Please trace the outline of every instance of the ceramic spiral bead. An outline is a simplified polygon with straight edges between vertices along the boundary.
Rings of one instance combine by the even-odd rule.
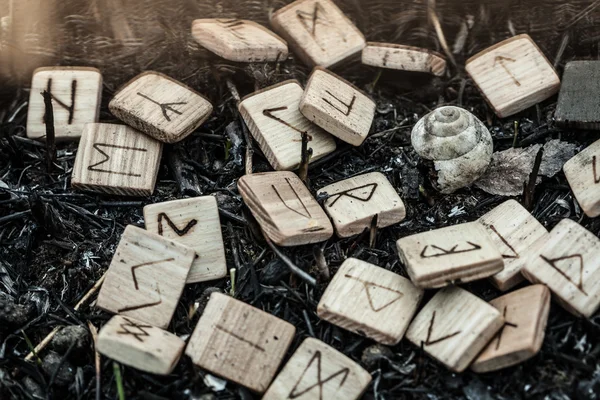
[[[442,193],[452,193],[460,188],[468,186],[481,177],[488,167],[491,161],[493,150],[493,143],[491,135],[483,123],[467,110],[452,106],[447,106],[436,109],[419,120],[412,130],[411,137],[412,144],[415,150],[422,158],[433,161],[437,177],[433,182],[434,186]]]

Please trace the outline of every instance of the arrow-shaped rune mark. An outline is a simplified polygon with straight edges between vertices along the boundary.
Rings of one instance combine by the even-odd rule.
[[[137,94],[142,97],[146,99],[159,106],[166,120],[170,122],[171,120],[170,116],[169,116],[168,112],[171,112],[178,115],[182,115],[182,112],[172,107],[178,105],[184,105],[188,103],[186,102],[178,102],[164,103],[160,103],[143,94],[139,92]]]
[[[514,83],[518,86],[521,86],[521,84],[516,78],[513,74],[508,68],[505,63],[505,61],[515,62],[516,60],[515,59],[503,56],[496,56],[494,60],[494,65],[495,67],[498,62],[506,72],[512,79]]]

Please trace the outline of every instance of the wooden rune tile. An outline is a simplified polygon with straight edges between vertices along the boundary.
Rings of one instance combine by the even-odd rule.
[[[370,130],[375,113],[376,104],[356,87],[333,73],[321,67],[317,67],[313,70],[299,105],[300,112],[309,120],[333,135],[350,144],[358,147],[365,140]]]
[[[97,122],[99,118],[102,90],[102,76],[99,70],[95,68],[79,67],[43,67],[35,70],[33,75],[29,100],[27,122],[27,137],[37,139],[46,137],[45,110],[45,104],[42,92],[47,91],[52,95],[53,115],[56,140],[65,140],[80,138],[85,124]]]
[[[550,233],[547,240],[529,260],[522,272],[525,277],[532,283],[542,283],[550,289],[555,299],[567,310],[576,315],[588,318],[594,314],[600,306],[600,239],[577,223],[567,218],[558,223]]]
[[[100,330],[97,341],[97,351],[102,355],[139,370],[155,374],[166,375],[172,372],[182,353],[186,343],[175,335],[171,333],[130,317],[115,315]]]
[[[600,61],[572,61],[567,63],[564,69],[561,86],[555,113],[555,117],[557,124],[567,128],[594,129],[600,130],[600,105],[597,100],[600,96]]]
[[[123,86],[115,95],[109,104],[109,108],[113,115],[133,127],[162,142],[173,143],[181,141],[202,124],[210,115],[213,109],[212,104],[203,96],[180,82],[160,73],[149,71],[137,76]]]
[[[96,306],[106,311],[137,319],[148,324],[161,328],[166,328],[169,324],[183,290],[190,268],[195,257],[195,252],[191,249],[173,241],[168,240],[158,235],[130,225],[125,229],[107,272],[105,280],[99,293]]]
[[[256,308],[221,293],[213,293],[189,341],[186,351],[193,363],[215,374],[239,384],[259,393],[263,393],[271,382],[295,334],[295,329],[293,325]]]
[[[264,233],[275,243],[282,246],[295,246],[325,241],[333,235],[333,228],[326,214],[297,175],[291,172],[268,172],[242,176],[238,181],[238,189],[246,204],[260,225]]]
[[[330,67],[339,64],[345,60],[359,53],[365,45],[365,40],[363,35],[333,2],[329,0],[298,0],[274,12],[270,21],[273,29],[285,39],[303,62],[310,66]]]
[[[85,125],[78,149],[72,174],[72,186],[77,189],[120,195],[148,196],[153,193],[159,169],[163,144],[125,125],[96,123]]]
[[[282,61],[286,59],[288,55],[287,43],[277,35],[261,25],[252,21],[237,19],[198,19],[193,21],[192,28],[192,36],[201,45],[224,59],[236,62],[259,62]]]
[[[550,306],[550,292],[546,286],[541,285],[528,286],[495,299],[489,302],[503,315],[504,324],[491,341],[472,364],[471,369],[476,372],[485,372],[494,371],[521,363],[535,356],[540,350],[544,337]]]
[[[289,80],[246,96],[239,105],[239,110],[250,131],[273,168],[277,170],[292,170],[297,169],[301,161],[302,147],[302,133],[306,132],[309,136],[308,148],[312,148],[311,163],[334,151],[336,147],[334,138],[304,117],[299,110],[299,104],[303,94],[303,89],[297,81]]]
[[[563,166],[563,170],[571,188],[578,202],[585,214],[592,218],[600,216],[600,140],[598,140],[572,158]]]
[[[453,371],[460,372],[464,371],[480,352],[503,326],[504,320],[501,313],[494,307],[460,287],[452,286],[443,289],[436,293],[433,297],[418,314],[411,324],[406,334],[407,340],[420,347],[431,356]]]
[[[481,52],[467,60],[466,70],[480,90],[487,101],[499,117],[504,118],[522,111],[548,98],[558,92],[560,85],[560,80],[554,68],[528,34],[521,34],[513,37],[497,44]]]
[[[398,223],[404,219],[406,215],[405,207],[400,197],[384,174],[377,172],[373,172],[343,180],[324,187],[318,191],[318,197],[327,196],[323,206],[333,221],[337,235],[341,237],[348,237],[362,233],[365,229],[370,227],[374,217],[377,216],[377,227],[382,228]]]
[[[144,216],[146,229],[159,235],[182,244],[195,250],[196,256],[187,278],[187,283],[193,283],[222,278],[227,275],[227,267],[218,208],[216,198],[211,196],[200,197],[171,201],[144,206]]]
[[[358,364],[343,354],[319,340],[312,338],[306,338],[282,369],[261,400],[299,399],[358,400],[371,382],[371,375]]]
[[[467,282],[488,277],[502,271],[504,263],[502,255],[482,225],[477,222],[472,222],[447,227],[417,234],[402,238],[397,241],[397,247],[400,259],[404,264],[411,279],[416,286],[424,288],[437,288],[460,282]]]
[[[430,50],[417,47],[388,43],[368,42],[362,52],[362,64],[383,68],[407,71],[429,73],[438,76],[443,76],[446,70],[446,59],[439,53]]]
[[[501,253],[504,260],[504,269],[496,274],[490,277],[491,282],[501,290],[505,291],[510,289],[524,280],[521,271],[531,253],[533,245],[539,240],[545,240],[548,232],[528,211],[515,200],[508,200],[481,217],[479,221],[486,229],[493,242]]]
[[[423,291],[415,287],[408,279],[372,264],[349,257],[342,265],[328,286],[317,307],[317,313],[320,318],[343,328],[387,345],[395,345],[401,340],[415,313],[422,297]]]

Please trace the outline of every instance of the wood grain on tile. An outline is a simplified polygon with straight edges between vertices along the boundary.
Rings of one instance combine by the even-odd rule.
[[[563,169],[568,182],[579,204],[587,216],[594,218],[600,216],[600,140],[598,140],[565,163]]]
[[[368,42],[362,52],[362,64],[390,69],[406,71],[429,73],[438,76],[443,76],[446,70],[446,60],[441,54],[427,49],[416,47],[397,44],[374,42]]]

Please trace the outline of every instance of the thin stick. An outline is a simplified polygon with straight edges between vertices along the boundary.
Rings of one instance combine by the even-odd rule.
[[[378,229],[378,214],[376,214],[372,219],[370,227],[370,236],[369,245],[372,249],[373,248],[375,247]]]
[[[428,0],[428,13],[429,17],[433,24],[441,46],[449,60],[456,69],[457,66],[454,57],[449,48],[442,29],[440,21],[435,10],[436,7],[435,0]]]
[[[517,144],[518,133],[519,131],[518,129],[519,125],[518,121],[515,120],[514,123],[514,137],[512,147],[515,148]]]
[[[235,297],[235,292],[236,286],[235,288],[236,278],[236,268],[231,268],[230,271],[231,289],[230,293],[232,297]]]
[[[96,327],[88,320],[87,323],[89,329],[92,335],[94,345],[95,359],[95,366],[96,372],[95,376],[96,380],[96,400],[101,400],[101,361],[100,354],[97,350],[97,340],[98,332]]]
[[[52,97],[51,93],[45,90],[42,94],[44,100],[45,110],[44,121],[46,129],[46,150],[47,172],[49,173],[52,171],[53,165],[56,159],[55,128],[54,125],[54,117],[53,112]]]
[[[81,306],[85,304],[88,300],[100,287],[104,281],[106,276],[106,271],[103,275],[94,285],[82,298],[75,306],[73,310],[78,311]]]
[[[308,142],[310,141],[310,137],[307,132],[302,132],[301,162],[299,167],[298,174],[299,178],[308,186],[308,171],[309,165],[313,150],[308,148]]]
[[[523,205],[527,210],[531,210],[533,203],[535,191],[536,183],[543,155],[543,147],[541,147],[536,156],[534,164],[532,171],[529,176],[529,181],[526,183],[524,183],[524,188]]]
[[[274,253],[286,264],[292,273],[302,279],[307,283],[312,286],[316,286],[316,279],[306,272],[298,267],[284,254],[276,247],[264,232],[263,233],[265,240]]]

